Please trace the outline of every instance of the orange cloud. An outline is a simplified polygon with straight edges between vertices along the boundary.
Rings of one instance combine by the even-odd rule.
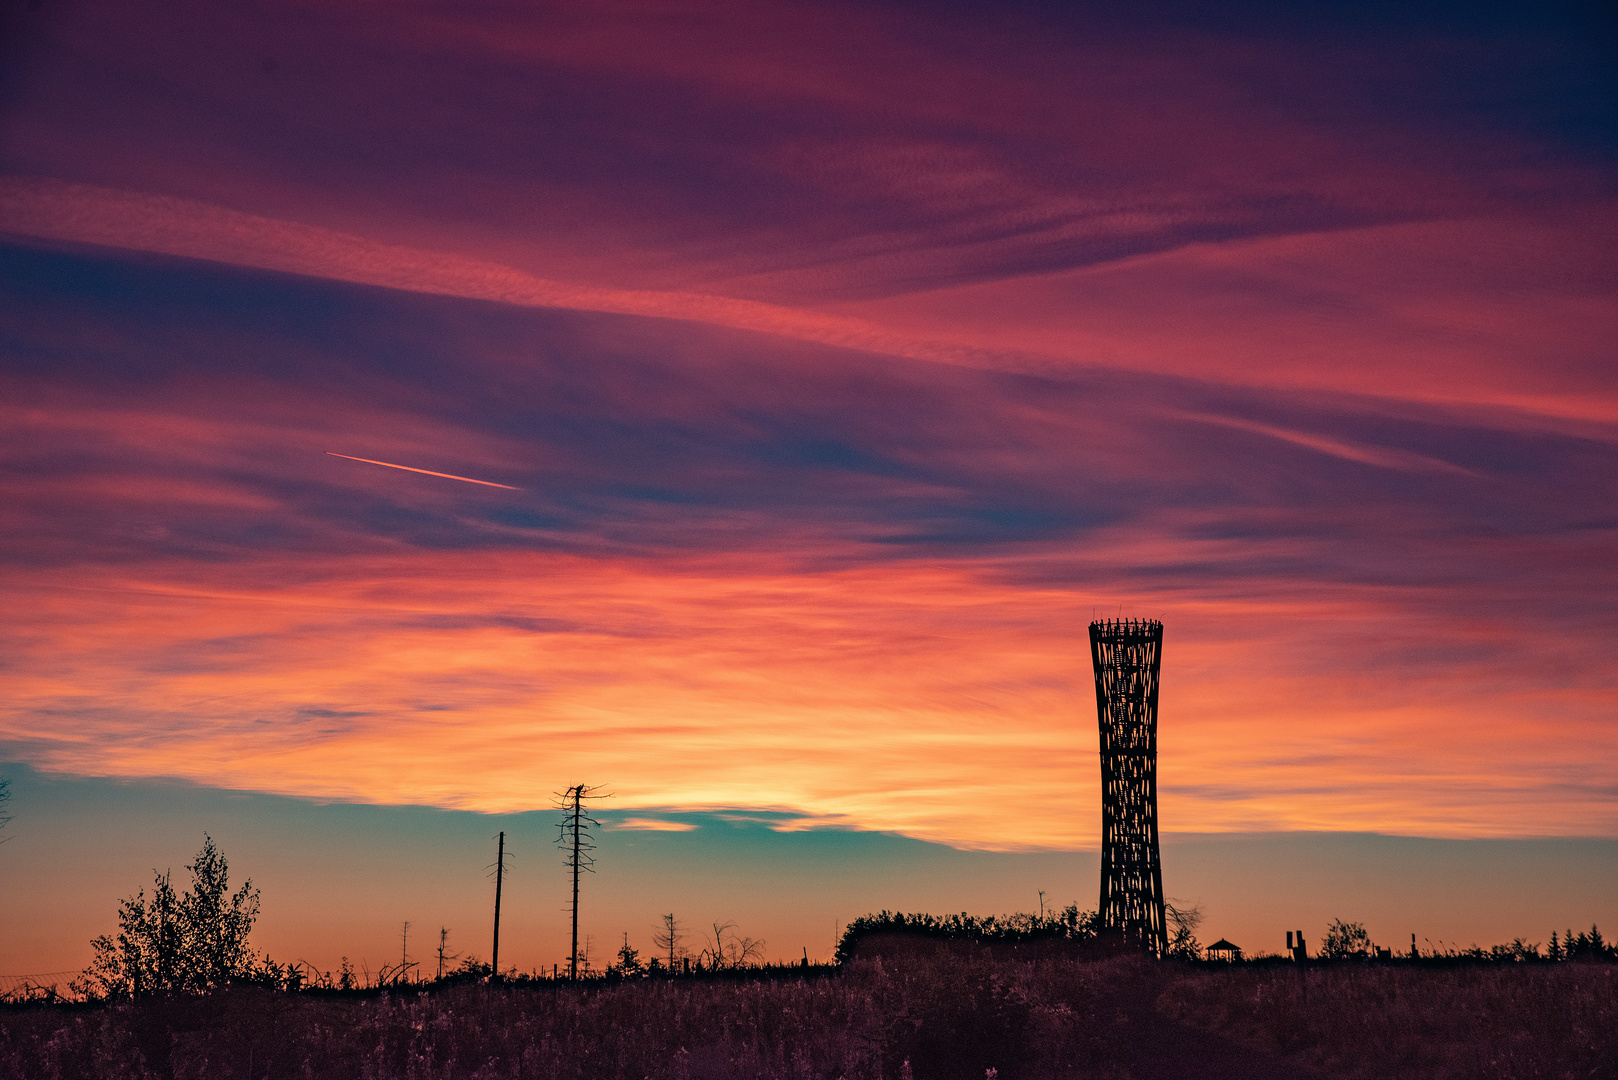
[[[614,818],[605,824],[607,828],[620,831],[684,832],[695,830],[697,826],[693,823],[645,817]]]
[[[33,612],[34,633],[15,644],[4,717],[8,742],[39,767],[95,775],[166,775],[287,794],[505,811],[538,808],[561,777],[594,777],[613,785],[621,809],[758,807],[984,849],[1092,845],[1096,829],[1093,697],[1081,633],[1097,602],[1163,617],[1168,626],[1161,740],[1164,826],[1178,831],[1307,827],[1458,836],[1612,832],[1610,761],[1618,760],[1601,665],[1554,685],[1516,680],[1488,656],[1508,648],[1527,671],[1567,648],[1505,618],[1458,627],[1414,615],[1398,592],[1278,581],[1271,595],[1242,598],[1131,592],[1124,582],[1082,590],[1008,582],[1008,565],[980,561],[807,572],[764,556],[646,562],[489,552],[340,560],[312,579],[307,568],[278,560],[232,569],[204,587],[159,564],[131,571],[11,574],[7,606]],[[1462,653],[1474,642],[1481,658],[1424,671],[1418,693],[1400,680],[1400,647],[1419,647],[1425,634]],[[1360,646],[1363,666],[1339,665]],[[1554,717],[1558,741],[1541,735]]]

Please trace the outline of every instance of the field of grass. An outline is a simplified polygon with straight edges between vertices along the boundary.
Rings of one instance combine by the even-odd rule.
[[[482,984],[368,993],[282,992],[242,986],[204,995],[153,997],[119,1004],[13,1005],[0,1009],[0,1077],[5,1080],[311,1078],[480,1078],[746,1080],[815,1078],[943,1080],[997,1078],[1393,1077],[1618,1078],[1618,964],[1590,963],[1310,965],[1306,982],[1290,963],[1200,966],[1090,953],[1055,943],[1014,946],[877,937],[861,942],[856,956],[838,968],[518,987]]]
[[[1223,970],[1183,971],[1169,981],[1156,1003],[1161,1014],[1243,1044],[1283,1055],[1322,1076],[1362,1078],[1618,1078],[1618,964],[1573,962],[1569,963],[1339,964],[1311,965],[1302,978],[1291,964],[1241,966]]]

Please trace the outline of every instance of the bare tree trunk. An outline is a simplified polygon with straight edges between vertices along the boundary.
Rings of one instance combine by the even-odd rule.
[[[571,792],[573,797],[571,813],[571,829],[573,845],[571,861],[572,865],[572,943],[570,959],[570,980],[577,981],[579,894],[580,857],[580,819],[583,785],[575,785]]]
[[[496,871],[496,889],[491,966],[491,978],[497,976],[499,970],[498,959],[500,912],[504,865],[503,860],[503,853],[504,831],[499,832]]]

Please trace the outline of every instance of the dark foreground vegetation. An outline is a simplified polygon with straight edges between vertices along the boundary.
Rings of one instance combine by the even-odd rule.
[[[1230,965],[1159,962],[1070,941],[983,942],[888,933],[865,935],[841,967],[731,972],[698,978],[602,979],[580,984],[463,982],[424,989],[294,992],[233,984],[207,993],[152,994],[121,1002],[12,1004],[0,1009],[0,1079],[232,1080],[236,1078],[566,1078],[580,1080],[827,1078],[999,1078],[1391,1077],[1594,1078],[1618,1076],[1618,967],[1606,962],[1354,961],[1298,966],[1282,961]]]
[[[119,905],[117,933],[92,941],[93,963],[61,996],[55,987],[25,986],[0,1002],[0,1080],[427,1080],[731,1080],[1015,1080],[1347,1077],[1618,1080],[1618,951],[1596,929],[1554,938],[1548,951],[1529,944],[1395,956],[1354,923],[1332,922],[1316,961],[1207,962],[1195,935],[1199,912],[1169,907],[1168,959],[1150,960],[1075,906],[1035,916],[869,915],[849,924],[833,965],[754,965],[755,943],[716,923],[708,950],[680,958],[673,915],[660,942],[670,962],[642,964],[626,938],[616,964],[579,981],[493,971],[473,958],[432,983],[414,981],[402,938],[400,964],[374,976],[276,963],[247,946],[259,903],[251,882],[231,892],[224,855],[207,839],[182,893],[166,873]]]

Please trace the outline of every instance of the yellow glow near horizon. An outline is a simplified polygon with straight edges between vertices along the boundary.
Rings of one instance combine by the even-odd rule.
[[[1015,584],[1001,564],[899,565],[788,574],[768,558],[657,564],[506,552],[465,561],[437,555],[345,560],[301,585],[284,565],[237,568],[206,589],[125,573],[13,576],[10,602],[28,604],[54,628],[10,678],[9,721],[38,767],[91,775],[168,776],[280,794],[503,811],[536,809],[548,780],[586,776],[614,785],[616,810],[767,808],[816,822],[890,831],[973,849],[1073,848],[1095,844],[1095,706],[1083,635],[1095,598],[1065,589]],[[1554,696],[1501,695],[1474,665],[1426,681],[1420,702],[1378,675],[1379,654],[1358,670],[1329,662],[1388,634],[1421,635],[1390,594],[1303,585],[1244,600],[1156,596],[1128,604],[1166,621],[1160,772],[1163,827],[1170,830],[1338,829],[1449,836],[1498,836],[1612,832],[1600,799],[1565,781],[1615,749],[1600,690],[1571,684]],[[30,721],[92,699],[69,733]],[[1555,711],[1565,742],[1540,740],[1538,719]],[[1482,638],[1504,632],[1494,624],[1461,631]]]

